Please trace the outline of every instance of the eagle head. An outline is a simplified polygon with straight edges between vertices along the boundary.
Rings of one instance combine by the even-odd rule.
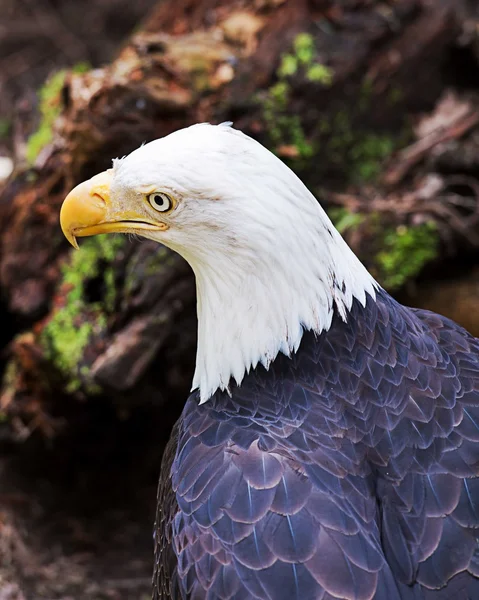
[[[334,310],[345,318],[355,296],[364,304],[366,293],[374,294],[374,281],[343,240],[317,201],[291,169],[255,140],[228,125],[197,124],[141,146],[126,157],[114,160],[112,168],[77,186],[65,199],[60,214],[61,227],[67,239],[76,247],[78,237],[114,232],[135,234],[158,241],[179,253],[189,262],[196,276],[198,303],[199,333],[196,369],[193,387],[199,387],[203,402],[217,389],[227,389],[232,378],[239,384],[246,373],[260,362],[267,368],[280,350],[288,355],[298,347],[304,328],[319,332],[329,328]]]

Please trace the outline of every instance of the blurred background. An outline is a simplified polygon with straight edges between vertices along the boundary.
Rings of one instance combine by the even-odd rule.
[[[157,481],[164,444],[188,394],[194,365],[196,337],[195,290],[190,268],[177,256],[151,242],[115,236],[84,239],[78,252],[71,251],[58,226],[59,206],[68,191],[138,145],[197,121],[231,121],[285,160],[317,196],[341,233],[382,285],[404,303],[445,313],[479,336],[479,3],[474,0],[145,0],[0,0],[0,600],[149,599],[152,567],[152,537]]]

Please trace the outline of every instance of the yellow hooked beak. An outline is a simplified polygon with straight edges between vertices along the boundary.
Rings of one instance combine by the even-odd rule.
[[[106,233],[135,233],[140,234],[146,230],[153,231],[164,231],[169,227],[163,222],[148,222],[144,216],[134,211],[116,211],[110,200],[110,188],[112,177],[112,170],[107,170],[76,186],[67,196],[62,205],[60,213],[60,224],[63,232],[68,241],[78,250],[78,244],[76,238]]]

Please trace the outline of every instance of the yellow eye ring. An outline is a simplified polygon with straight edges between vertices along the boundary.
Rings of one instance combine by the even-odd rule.
[[[156,211],[161,212],[166,212],[170,210],[173,206],[173,202],[171,198],[166,194],[162,192],[154,192],[147,195],[147,199],[149,203]]]

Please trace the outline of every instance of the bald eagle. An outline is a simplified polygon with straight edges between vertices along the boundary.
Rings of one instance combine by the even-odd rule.
[[[286,165],[253,139],[227,125],[198,124],[144,145],[114,164],[113,168],[77,186],[65,199],[60,216],[63,233],[75,247],[77,237],[113,232],[132,232],[157,241],[180,253],[191,265],[197,282],[198,348],[192,390],[164,454],[158,495],[153,590],[154,600],[478,600],[479,595],[479,341],[450,320],[434,313],[401,306],[379,286],[346,244],[312,194]]]

